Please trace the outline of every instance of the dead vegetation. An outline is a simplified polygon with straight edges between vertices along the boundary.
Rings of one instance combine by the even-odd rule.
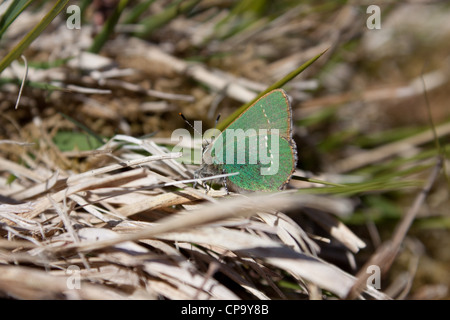
[[[424,224],[438,222],[443,230],[442,243],[449,240],[447,139],[450,132],[448,118],[448,39],[450,33],[448,5],[437,1],[397,4],[387,2],[382,9],[382,30],[366,29],[365,3],[337,5],[329,0],[317,5],[283,1],[280,9],[268,1],[185,1],[196,5],[162,22],[154,22],[169,15],[170,1],[154,1],[139,19],[129,21],[134,4],[131,0],[99,54],[90,52],[103,26],[92,23],[103,17],[101,7],[93,5],[86,9],[81,29],[68,29],[63,13],[24,51],[25,62],[16,59],[1,75],[0,101],[0,293],[6,297],[25,299],[215,299],[448,298],[449,275],[437,282],[412,284],[421,262],[429,258],[420,239],[431,230],[418,228],[418,235],[407,237],[411,225],[418,216]],[[218,113],[224,117],[308,60],[327,50],[320,59],[284,87],[291,97],[299,156],[298,170],[288,190],[274,194],[228,194],[220,187],[207,191],[192,187],[192,174],[196,167],[179,164],[180,154],[171,152],[170,132],[186,125],[178,114],[213,125]],[[33,11],[25,10],[1,38],[0,56],[4,56],[50,9],[44,6]],[[366,285],[371,264],[381,267],[383,283],[381,291]],[[440,256],[436,268],[448,266],[449,256]],[[144,31],[148,17],[153,17],[154,29]],[[26,72],[27,82],[18,98],[21,82]],[[396,212],[394,223],[382,213]],[[381,223],[372,217],[374,212],[382,216]],[[427,106],[432,112],[432,126],[427,113]]]

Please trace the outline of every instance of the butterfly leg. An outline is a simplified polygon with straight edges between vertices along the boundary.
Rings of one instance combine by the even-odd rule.
[[[205,188],[205,194],[207,194],[209,190],[208,186],[206,182],[202,181],[201,185]],[[197,179],[201,177],[202,175],[197,171],[195,171],[194,174],[194,179]],[[195,187],[199,184],[197,180],[196,180],[193,185],[193,188],[197,188]]]
[[[197,180],[199,177],[199,175],[197,171],[194,171],[194,177],[195,181],[193,185],[194,190],[195,189],[198,183]]]
[[[227,195],[229,195],[229,191],[227,186],[226,177],[223,177],[223,182]],[[222,174],[225,174],[226,173],[224,169],[222,170]]]

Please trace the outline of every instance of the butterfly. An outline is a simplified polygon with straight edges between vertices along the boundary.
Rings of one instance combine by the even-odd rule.
[[[294,173],[297,161],[297,149],[292,134],[292,110],[286,92],[281,89],[276,89],[263,96],[250,106],[237,118],[231,123],[207,145],[203,152],[202,159],[202,166],[194,173],[198,177],[202,177],[228,173],[240,173],[236,175],[228,176],[225,181],[227,190],[238,192],[261,191],[274,191],[283,189]]]

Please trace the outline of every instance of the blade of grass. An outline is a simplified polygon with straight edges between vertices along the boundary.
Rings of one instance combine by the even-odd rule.
[[[312,178],[303,177],[294,175],[292,178],[294,180],[298,180],[307,182],[320,184],[330,186],[340,187],[344,187],[346,186],[342,184],[338,184],[321,180],[316,179]]]
[[[30,68],[41,69],[48,69],[60,67],[64,65],[72,59],[74,58],[72,57],[67,57],[69,58],[54,59],[56,60],[48,61],[29,61],[28,64]]]
[[[82,17],[84,17],[87,9],[90,4],[91,6],[92,2],[91,0],[81,0],[80,3],[80,9]]]
[[[217,39],[224,40],[246,29],[258,21],[263,21],[258,19],[259,18],[268,4],[267,0],[244,0],[236,2],[233,7],[228,15],[227,15],[220,21],[214,27],[215,31],[211,38]]]
[[[403,157],[399,157],[388,162],[376,164],[359,169],[354,172],[354,174],[358,175],[373,176],[377,176],[384,172],[389,172],[396,171],[396,173],[401,166],[407,165],[413,161],[424,161],[424,160],[436,157],[440,153],[435,149],[431,149],[429,150],[425,150],[413,156],[405,158]],[[443,147],[444,157],[450,157],[450,146]]]
[[[423,181],[413,180],[407,181],[381,181],[362,183],[345,185],[345,186],[324,187],[320,188],[304,188],[297,191],[298,193],[313,194],[322,194],[339,195],[346,196],[359,195],[364,193],[373,192],[384,192],[420,186]]]
[[[398,141],[385,144],[375,148],[360,152],[333,163],[333,167],[336,172],[346,172],[353,171],[356,169],[367,166],[376,162],[384,160],[390,157],[398,155],[415,147],[429,142],[435,139],[433,129],[429,129],[425,131]],[[435,127],[437,137],[442,138],[442,137],[450,134],[450,122],[447,122]]]
[[[424,72],[422,71],[421,77],[420,77],[423,89],[423,92],[426,105],[427,115],[430,126],[433,133],[433,136],[436,149],[439,153],[441,158],[445,160],[445,153],[440,143],[438,131],[434,122],[431,110],[427,87],[426,84],[424,77]],[[445,173],[447,172],[446,167],[446,161],[443,161],[442,165],[444,170],[443,169],[445,179],[446,179],[447,184],[450,188],[450,180],[449,176]]]
[[[28,48],[31,43],[37,38],[69,2],[69,0],[59,0],[54,6],[36,26],[15,46],[0,62],[0,73],[2,73],[4,69],[10,65],[12,61],[18,58],[22,54],[24,50]]]
[[[322,181],[311,179],[305,179],[307,178],[300,179],[294,176],[293,179],[304,180],[309,182],[325,184],[331,187],[309,188],[300,189],[298,192],[310,194],[336,194],[350,196],[370,192],[383,192],[392,191],[397,189],[415,187],[421,185],[423,181],[417,180],[399,180],[400,178],[404,178],[411,175],[428,170],[434,164],[425,164],[419,165],[415,164],[403,170],[398,169],[381,174],[378,174],[375,178],[371,178],[370,181],[365,182],[348,184],[344,185],[325,183]]]
[[[231,123],[250,106],[255,102],[261,97],[267,93],[275,89],[280,88],[295,77],[306,69],[311,65],[324,54],[328,50],[325,50],[302,65],[298,68],[293,71],[280,80],[275,83],[259,94],[251,101],[247,103],[242,106],[231,115],[223,121],[217,125],[217,129],[222,131]]]
[[[18,96],[15,107],[16,111],[19,105],[20,101],[20,100],[23,90],[27,78],[28,72],[28,64],[26,59],[25,56],[21,55],[21,57],[23,60],[25,64],[25,71],[19,91]]]
[[[89,51],[93,53],[99,53],[101,49],[110,37],[110,35],[114,32],[115,26],[116,26],[121,15],[128,4],[128,0],[121,0],[110,17],[108,19],[104,25],[100,33],[96,36],[92,45]]]
[[[189,0],[185,1],[178,1],[174,4],[170,6],[162,12],[141,21],[143,27],[143,31],[136,33],[135,36],[143,38],[148,36],[157,29],[161,27],[166,24],[179,15],[192,9],[196,4],[200,2],[200,0]]]
[[[69,92],[71,91],[54,85],[52,85],[48,83],[31,81],[27,80],[26,83],[27,86],[39,89],[48,90],[52,91],[53,90]],[[18,79],[6,78],[0,78],[0,88],[2,85],[9,84],[13,83],[11,84],[21,85],[22,81],[22,80]]]
[[[88,127],[69,116],[63,113],[59,112],[60,116],[61,115],[68,120],[73,123],[82,130],[86,132],[97,140],[100,144],[104,144],[105,142],[102,138],[89,128]]]
[[[8,8],[0,20],[0,39],[1,39],[3,35],[11,24],[15,21],[15,19],[33,2],[30,0],[22,0],[18,1],[13,1]]]
[[[123,22],[124,24],[128,24],[135,23],[138,19],[149,7],[154,1],[155,0],[148,0],[137,4],[126,17]]]

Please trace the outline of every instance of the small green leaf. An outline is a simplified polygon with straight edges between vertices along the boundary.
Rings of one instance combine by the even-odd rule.
[[[55,143],[59,150],[64,151],[70,151],[75,150],[84,151],[96,149],[102,145],[96,138],[85,133],[79,132],[64,131],[60,131],[53,137],[53,142]]]

